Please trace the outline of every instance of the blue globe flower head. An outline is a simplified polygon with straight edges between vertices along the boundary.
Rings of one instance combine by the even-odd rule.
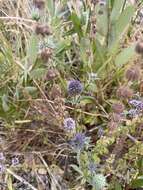
[[[93,162],[90,162],[88,166],[88,168],[91,173],[95,173],[97,169],[97,165]]]
[[[142,110],[143,112],[143,101],[139,100],[136,100],[134,99],[128,102],[137,109],[137,110],[141,112]]]
[[[139,115],[139,111],[136,109],[130,109],[128,112],[128,116],[131,118],[133,118]]]
[[[71,118],[67,118],[65,119],[64,120],[64,126],[65,130],[69,131],[73,131],[74,130],[76,125],[75,120],[74,120]]]
[[[83,92],[83,87],[82,83],[78,80],[74,80],[74,79],[70,81],[69,80],[68,87],[68,94],[71,96],[75,96],[81,94],[82,90]]]
[[[15,166],[19,164],[19,159],[17,157],[13,157],[15,158],[12,158],[12,165]]]
[[[77,151],[80,151],[84,149],[86,145],[88,145],[90,141],[90,138],[85,136],[85,134],[83,133],[76,133],[78,134],[74,134],[76,135],[71,139],[70,144],[73,148],[74,149]]]

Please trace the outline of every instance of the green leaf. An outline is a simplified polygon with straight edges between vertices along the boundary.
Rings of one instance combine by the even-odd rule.
[[[114,3],[114,4],[111,14],[111,23],[113,23],[117,21],[121,13],[122,8],[125,0],[115,0]]]
[[[72,13],[70,17],[70,19],[72,22],[74,26],[74,30],[75,30],[79,37],[83,37],[82,27],[80,19],[77,15],[76,13]]]
[[[30,65],[34,63],[36,61],[38,54],[38,39],[36,35],[32,35],[29,40],[27,54],[28,59],[30,63]]]
[[[127,30],[129,26],[131,19],[135,11],[135,10],[134,6],[128,6],[122,13],[119,17],[119,19],[115,22],[116,23],[111,25],[111,31],[109,35],[109,50],[110,54],[112,54],[116,53],[116,51],[119,45],[119,43],[122,38],[124,34]]]
[[[48,0],[46,1],[47,3],[47,8],[52,19],[53,16],[54,18],[55,12],[55,4],[53,0]]]
[[[130,22],[135,10],[134,6],[128,6],[122,13],[119,18],[115,25],[116,35],[117,36],[121,37],[121,34],[124,33],[128,26],[129,26]]]
[[[96,25],[98,33],[105,37],[107,36],[108,30],[108,10],[106,6],[103,7],[101,11],[101,8],[99,4],[96,8],[96,20],[97,18],[96,23]],[[100,11],[104,12],[101,14],[99,14],[99,10]]]
[[[47,72],[46,69],[42,68],[37,68],[39,69],[35,69],[31,71],[30,76],[34,79],[42,79],[43,77],[46,73]]]
[[[117,182],[115,182],[115,190],[122,190],[122,186]]]
[[[134,188],[139,188],[143,187],[143,176],[139,176],[138,178],[132,181],[132,183],[131,187]]]
[[[75,171],[82,175],[83,175],[83,173],[77,165],[70,165]]]
[[[36,91],[37,89],[37,88],[32,86],[28,86],[24,88],[25,91],[29,93],[32,93]]]
[[[10,107],[9,109],[8,102],[8,98],[6,94],[5,93],[2,97],[2,105],[3,109],[5,112],[9,111]]]
[[[117,67],[122,67],[123,65],[127,63],[136,56],[135,49],[135,45],[131,45],[130,47],[126,48],[123,49],[120,54],[118,54],[115,60],[115,65],[119,66]]]

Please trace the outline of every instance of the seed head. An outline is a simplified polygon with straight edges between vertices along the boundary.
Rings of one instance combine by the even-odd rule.
[[[113,112],[119,114],[123,112],[125,107],[122,103],[114,103],[112,106],[112,108]]]
[[[119,123],[120,122],[122,118],[121,118],[120,114],[114,113],[111,115],[111,120],[116,123]]]
[[[128,80],[129,81],[133,81],[138,80],[140,76],[140,72],[139,67],[135,66],[136,67],[132,67],[127,70],[125,75]]]
[[[143,52],[143,42],[141,41],[142,42],[138,42],[136,45],[135,49],[136,53],[141,54],[142,56]]]
[[[68,93],[70,96],[74,96],[80,94],[82,92],[83,88],[83,86],[79,80],[71,80],[70,82],[69,80],[68,87]]]
[[[119,87],[119,89],[117,91],[117,95],[119,98],[123,98],[128,99],[132,97],[133,95],[133,91],[127,86],[123,86]]]
[[[49,26],[41,24],[37,24],[35,29],[35,33],[38,35],[41,34],[42,36],[51,35],[51,32]]]
[[[64,126],[65,130],[69,131],[73,131],[74,130],[76,125],[74,120],[71,118],[66,118],[64,121]]]
[[[45,1],[43,0],[34,0],[34,4],[36,8],[40,9],[44,9],[45,5]]]
[[[56,84],[51,88],[50,95],[51,99],[54,100],[57,98],[61,97],[62,96],[62,92],[60,86]]]
[[[41,58],[43,61],[44,62],[48,62],[52,55],[52,50],[48,48],[46,48],[42,50],[40,54]]]
[[[50,80],[48,81],[55,79],[57,77],[58,73],[59,72],[55,69],[49,69],[46,75],[46,80]]]

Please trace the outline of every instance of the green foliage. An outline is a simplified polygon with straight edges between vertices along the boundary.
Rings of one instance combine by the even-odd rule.
[[[62,151],[68,158],[73,157],[69,160],[70,169],[63,166],[69,172],[77,177],[77,181],[68,180],[72,189],[78,189],[76,185],[80,185],[85,188],[88,186],[96,190],[101,190],[105,188],[116,190],[121,190],[125,188],[143,188],[143,158],[142,130],[139,126],[143,121],[142,117],[132,118],[128,117],[128,112],[131,107],[129,100],[121,97],[117,97],[116,93],[119,86],[126,86],[134,90],[134,97],[142,100],[142,76],[136,81],[128,81],[125,76],[126,67],[141,65],[140,69],[142,70],[142,59],[135,51],[135,40],[142,31],[140,27],[135,21],[143,1],[139,1],[133,5],[130,1],[122,0],[107,0],[104,6],[90,1],[65,1],[60,1],[46,0],[46,5],[43,11],[34,12],[31,3],[24,11],[16,10],[19,18],[12,13],[7,15],[14,15],[9,18],[0,18],[0,115],[9,127],[9,124],[16,129],[16,121],[40,120],[44,120],[44,124],[38,128],[27,129],[34,134],[27,136],[29,144],[28,151],[37,146],[41,151],[41,146],[52,142],[52,146],[48,147],[52,153],[56,154],[58,146],[59,155],[55,158],[54,163]],[[52,140],[57,140],[54,136],[61,136],[64,143],[59,140],[58,143],[62,142],[66,146],[65,142],[69,142],[74,134],[80,131],[84,132],[91,141],[86,143],[86,148],[82,151],[77,151],[72,154],[69,146],[60,150],[62,146],[54,144]],[[68,81],[73,79],[80,80],[84,87],[83,92],[78,96],[74,97],[68,96],[67,87]],[[70,134],[63,129],[63,121],[65,117],[73,117],[76,121],[76,128],[74,132]],[[52,34],[37,35],[35,31],[35,26],[39,24],[44,24],[48,25]],[[112,106],[113,102],[120,102],[124,104],[125,108],[124,112],[120,115],[113,113]],[[112,114],[115,116],[124,116],[118,124]],[[96,168],[92,173],[89,167],[91,163],[95,164]],[[53,136],[48,139],[47,134],[51,133]],[[11,179],[9,177],[9,188],[11,188]],[[14,7],[20,7],[16,1]],[[57,147],[53,152],[51,147]],[[109,175],[108,184],[106,179]],[[28,134],[22,131],[21,134]],[[30,13],[26,15],[28,9]],[[44,138],[40,135],[44,133]]]

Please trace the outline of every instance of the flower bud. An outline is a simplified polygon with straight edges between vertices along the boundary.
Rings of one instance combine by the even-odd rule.
[[[37,35],[41,34],[43,36],[47,35],[51,35],[51,32],[49,26],[41,24],[37,24],[35,28],[35,32]]]
[[[34,0],[34,4],[36,8],[40,9],[44,9],[45,5],[45,1],[43,0]]]
[[[113,112],[119,114],[123,112],[125,107],[124,106],[122,103],[114,103],[112,106],[112,108]]]
[[[138,80],[140,76],[140,72],[139,67],[135,66],[136,67],[132,67],[127,70],[125,75],[128,80],[129,81],[133,81]]]
[[[143,54],[143,42],[138,42],[136,45],[135,49],[136,53],[141,54]]]
[[[49,58],[51,58],[52,52],[52,50],[48,48],[46,48],[42,50],[41,53],[41,58],[43,61],[44,62],[48,62]]]
[[[127,86],[121,86],[117,91],[117,95],[119,98],[123,98],[128,99],[132,97],[133,95],[133,91]]]

